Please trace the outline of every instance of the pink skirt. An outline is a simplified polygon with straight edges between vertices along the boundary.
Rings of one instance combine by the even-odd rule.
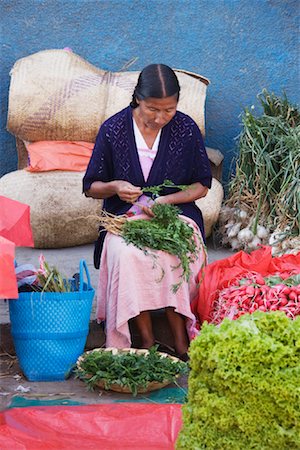
[[[175,256],[165,252],[151,250],[156,256],[155,261],[151,256],[147,255],[132,244],[126,244],[122,237],[107,232],[102,252],[99,273],[99,281],[97,293],[97,321],[106,321],[106,347],[127,348],[131,346],[131,339],[128,322],[132,318],[136,317],[143,311],[161,309],[167,307],[174,307],[175,311],[186,318],[186,326],[189,339],[193,339],[198,334],[195,317],[191,311],[190,303],[198,293],[198,281],[199,273],[206,263],[206,252],[200,232],[195,222],[186,217],[180,216],[194,228],[194,237],[200,249],[197,259],[191,266],[192,273],[189,282],[184,281],[176,293],[172,293],[172,286],[180,281],[181,267],[174,270],[173,267],[178,265],[179,259]],[[144,213],[130,218],[129,220],[142,219],[149,219]]]

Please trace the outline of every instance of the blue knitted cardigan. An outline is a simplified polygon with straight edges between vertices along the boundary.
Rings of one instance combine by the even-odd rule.
[[[169,123],[163,127],[157,153],[152,166],[147,181],[144,178],[135,141],[133,127],[132,108],[129,106],[116,114],[103,123],[98,133],[92,155],[83,180],[83,191],[88,190],[94,181],[100,181],[107,182],[115,180],[125,180],[138,187],[155,186],[161,184],[167,179],[178,185],[184,184],[188,185],[197,182],[210,188],[212,179],[210,165],[200,130],[191,117],[178,111]],[[192,218],[198,225],[205,240],[202,214],[194,201],[177,205],[183,215]],[[104,200],[103,208],[109,212],[117,215],[124,214],[132,205],[122,200],[115,195]],[[178,191],[173,188],[164,188],[160,195],[165,195]]]

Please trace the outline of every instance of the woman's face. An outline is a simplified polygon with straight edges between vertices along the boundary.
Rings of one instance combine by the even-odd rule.
[[[177,94],[169,97],[161,98],[154,98],[150,97],[144,100],[137,100],[139,105],[136,110],[138,117],[144,126],[152,130],[158,130],[162,128],[169,123],[174,116],[176,112],[178,102],[177,99]]]

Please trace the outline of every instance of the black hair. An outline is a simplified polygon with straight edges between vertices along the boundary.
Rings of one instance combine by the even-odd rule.
[[[162,64],[152,64],[145,67],[140,73],[137,84],[134,90],[130,106],[135,109],[138,105],[137,100],[143,100],[150,97],[157,98],[163,98],[172,96],[177,94],[177,101],[179,98],[180,86],[176,74],[169,66]]]

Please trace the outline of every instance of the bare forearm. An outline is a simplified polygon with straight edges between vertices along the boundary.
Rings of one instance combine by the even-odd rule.
[[[175,193],[160,197],[156,200],[160,203],[176,204],[192,202],[200,198],[205,197],[208,191],[208,188],[200,183],[193,183],[186,189]]]
[[[96,181],[91,184],[90,189],[84,192],[86,196],[98,199],[105,199],[113,196],[114,195],[118,195],[121,200],[128,202],[135,202],[142,193],[141,188],[137,187],[126,181],[120,180],[115,180],[110,182],[106,182]]]
[[[89,197],[100,199],[105,199],[110,197],[116,194],[116,182],[117,181],[107,182],[96,181],[92,183],[90,187],[85,193],[86,196]]]

